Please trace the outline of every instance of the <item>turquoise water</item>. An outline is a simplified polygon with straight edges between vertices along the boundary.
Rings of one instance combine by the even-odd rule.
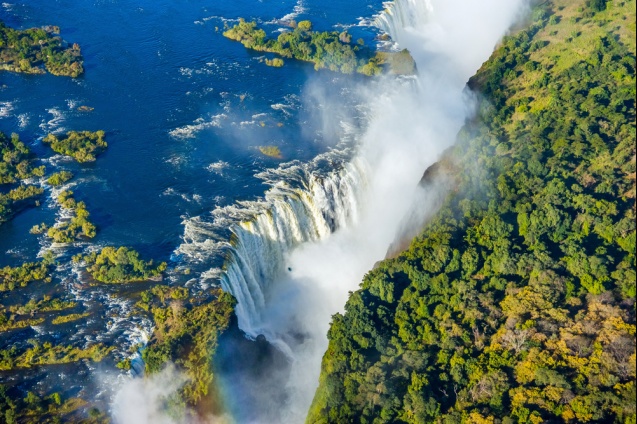
[[[361,78],[314,71],[311,64],[288,61],[283,69],[272,68],[260,63],[262,55],[244,50],[243,46],[220,35],[225,23],[231,24],[239,17],[258,20],[274,36],[282,27],[278,19],[312,19],[316,30],[346,29],[373,45],[377,31],[358,23],[383,9],[381,1],[364,0],[331,2],[307,1],[230,1],[145,0],[139,1],[33,0],[1,4],[0,17],[8,26],[19,28],[58,25],[64,39],[81,45],[86,73],[78,79],[0,73],[0,132],[17,132],[45,164],[49,173],[66,168],[75,174],[71,187],[77,199],[85,202],[99,233],[91,244],[80,244],[58,251],[63,262],[73,254],[100,245],[131,245],[145,256],[167,261],[171,270],[181,267],[185,258],[175,250],[184,242],[184,221],[191,217],[206,216],[215,208],[260,198],[268,187],[256,175],[287,160],[309,161],[338,142],[339,131],[326,129],[320,118],[324,111],[309,91],[317,89],[336,94]],[[2,300],[18,304],[45,293],[81,301],[75,312],[91,312],[87,323],[22,330],[0,334],[0,347],[24,346],[28,339],[80,345],[98,341],[113,344],[124,352],[149,326],[148,319],[127,316],[126,288],[82,287],[80,277],[68,266],[59,267],[52,285],[36,285]],[[22,212],[0,228],[0,267],[35,259],[48,245],[41,237],[29,234],[30,227],[43,221],[52,226],[59,211],[48,192],[42,206]],[[93,367],[82,364],[33,370],[28,373],[0,375],[0,380],[24,382],[24,390],[39,380],[44,388],[63,386],[72,393],[89,396],[104,389],[95,374],[115,379],[121,374],[108,362]],[[79,164],[56,155],[40,141],[49,132],[105,129],[109,149],[92,164]],[[257,150],[259,145],[276,145],[282,150],[283,160],[265,157]],[[170,281],[176,285],[199,276],[195,273],[186,278],[175,273]],[[77,111],[82,104],[94,108],[92,112]]]

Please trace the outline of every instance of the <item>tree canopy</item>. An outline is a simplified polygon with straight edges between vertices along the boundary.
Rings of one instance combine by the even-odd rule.
[[[635,422],[635,26],[635,1],[621,1],[608,8],[595,7],[595,2],[548,1],[533,10],[533,24],[507,38],[470,82],[470,87],[483,95],[478,117],[461,131],[456,145],[444,160],[455,163],[457,186],[437,215],[399,257],[385,261],[366,275],[360,289],[350,296],[343,314],[334,314],[318,387],[307,423],[544,422]]]

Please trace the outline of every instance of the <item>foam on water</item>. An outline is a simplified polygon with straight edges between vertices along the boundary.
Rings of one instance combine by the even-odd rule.
[[[210,164],[206,167],[207,170],[218,175],[223,176],[224,170],[230,167],[229,163],[221,160]]]
[[[304,0],[298,0],[298,1],[294,7],[292,12],[289,13],[282,17],[279,21],[284,22],[289,22],[296,19],[298,16],[302,14],[307,12],[307,10],[304,3],[305,3]]]
[[[52,117],[51,119],[42,121],[39,126],[42,130],[48,133],[59,133],[64,131],[65,129],[62,125],[66,119],[65,114],[59,108],[54,107],[46,110]]]
[[[14,102],[6,101],[0,101],[0,118],[6,118],[12,116],[12,113],[14,109]]]
[[[204,130],[212,128],[222,128],[222,122],[229,117],[224,113],[210,116],[206,118],[202,117],[197,118],[193,123],[171,130],[169,133],[172,137],[179,140],[194,139],[198,133]]]
[[[18,124],[21,129],[25,129],[29,123],[30,119],[30,114],[28,113],[22,113],[17,116],[18,122]]]

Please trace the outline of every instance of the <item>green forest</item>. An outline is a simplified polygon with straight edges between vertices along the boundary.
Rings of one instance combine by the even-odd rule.
[[[307,423],[450,423],[635,422],[635,1],[618,0],[611,2],[553,0],[534,8],[528,27],[507,37],[469,83],[470,88],[481,95],[479,115],[463,128],[454,147],[442,159],[457,183],[444,205],[404,253],[384,261],[366,275],[359,290],[351,294],[343,314],[334,314],[318,387]]]
[[[479,97],[478,114],[462,128],[456,143],[428,175],[450,177],[455,183],[443,205],[404,252],[378,263],[349,298],[343,314],[334,314],[328,335],[329,346],[323,358],[320,383],[307,418],[307,423],[540,423],[547,422],[636,423],[636,354],[635,53],[635,0],[548,0],[533,8],[524,27],[505,37],[467,85]],[[232,295],[213,287],[199,294],[160,282],[167,264],[144,259],[131,247],[95,247],[73,258],[94,284],[121,284],[109,290],[130,290],[135,312],[152,318],[155,332],[142,354],[148,376],[174,363],[188,379],[167,405],[180,411],[191,407],[202,417],[221,412],[215,380],[214,355],[222,335],[237,326]],[[390,53],[374,52],[346,32],[317,32],[307,20],[271,40],[256,24],[241,20],[223,34],[253,50],[270,54],[264,63],[277,68],[290,58],[310,62],[318,69],[375,76],[386,70],[400,74],[416,73],[410,52]],[[57,264],[51,250],[40,260],[0,268],[0,333],[49,322],[60,326],[92,315],[66,296],[50,297],[48,288],[57,283],[50,274]],[[63,170],[49,175],[18,135],[0,136],[0,225],[22,210],[39,204],[44,193],[73,179],[73,173]],[[6,71],[77,76],[83,72],[79,47],[63,44],[56,27],[16,31],[0,23],[0,62]],[[109,422],[109,418],[75,393],[26,391],[11,382],[0,384],[0,422]],[[0,372],[87,361],[130,370],[132,362],[104,344],[67,345],[31,340],[21,348],[0,349]],[[30,232],[60,243],[88,242],[98,234],[84,202],[76,200],[72,191],[63,189],[53,201],[68,214],[56,223],[35,225]],[[72,131],[63,136],[48,135],[43,141],[54,151],[90,163],[107,148],[103,132]],[[44,287],[41,294],[15,302],[5,301],[29,287]],[[281,156],[275,145],[257,147],[263,155]]]

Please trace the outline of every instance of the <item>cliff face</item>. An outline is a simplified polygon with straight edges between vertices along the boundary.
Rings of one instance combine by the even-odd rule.
[[[448,158],[459,165],[457,189],[448,196],[443,207],[404,253],[383,262],[366,276],[359,290],[351,295],[344,314],[335,315],[328,335],[330,342],[323,359],[321,378],[307,422],[410,422],[635,422],[635,1],[585,1],[551,0],[534,9],[531,26],[506,39],[468,85],[483,98],[478,118],[463,129]]]

